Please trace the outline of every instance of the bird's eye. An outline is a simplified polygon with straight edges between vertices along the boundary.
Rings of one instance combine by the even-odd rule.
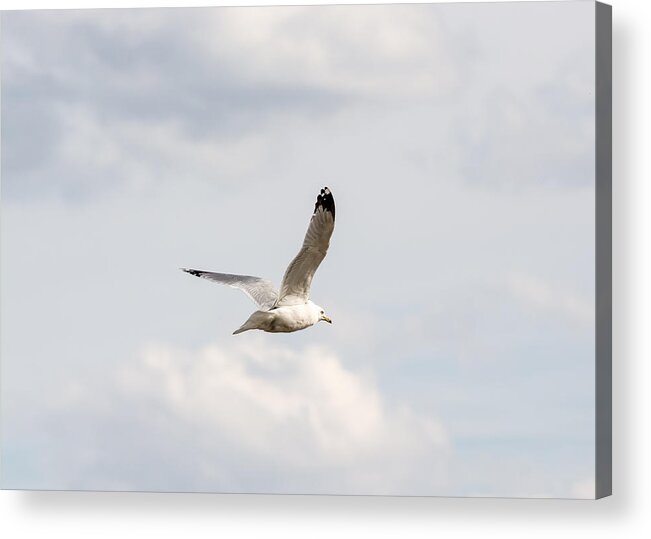
[[[320,314],[322,314],[323,316],[324,313],[323,309]]]

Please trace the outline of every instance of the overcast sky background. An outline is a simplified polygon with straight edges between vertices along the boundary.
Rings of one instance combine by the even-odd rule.
[[[2,487],[13,488],[594,497],[594,4],[590,2],[534,3],[15,12],[2,14],[2,224],[1,235]],[[278,282],[301,243],[319,188],[329,185],[337,202],[337,223],[329,253],[314,279],[312,297],[335,321],[291,335],[231,334],[255,308],[243,294],[182,274],[179,266],[260,275]]]

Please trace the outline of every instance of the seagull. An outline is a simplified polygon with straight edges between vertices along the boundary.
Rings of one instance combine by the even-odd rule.
[[[234,331],[233,335],[256,329],[272,333],[290,333],[310,327],[321,321],[332,323],[322,307],[318,306],[309,299],[310,287],[314,274],[326,255],[334,228],[335,216],[335,205],[333,195],[328,187],[324,187],[318,195],[312,216],[301,249],[286,270],[278,292],[270,281],[254,276],[229,274],[182,268],[187,273],[241,290],[257,304],[258,308],[241,327]]]

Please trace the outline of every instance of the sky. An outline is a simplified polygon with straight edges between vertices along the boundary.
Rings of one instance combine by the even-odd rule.
[[[5,488],[471,496],[594,497],[594,175],[594,4],[590,2],[536,2],[532,3],[4,12],[2,18],[1,413],[1,486]],[[329,253],[313,280],[312,297],[334,320],[294,334],[233,333],[255,308],[242,293],[182,274],[180,267],[259,275],[278,283],[302,241],[318,190],[329,185],[337,203],[337,221]]]

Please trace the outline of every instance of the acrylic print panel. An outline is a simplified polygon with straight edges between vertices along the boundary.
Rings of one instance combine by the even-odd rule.
[[[2,18],[2,487],[9,489],[61,489],[341,494],[595,498],[596,493],[595,322],[596,214],[596,5],[590,2],[521,3],[3,12]],[[217,276],[200,280],[178,268],[260,276],[274,284]],[[285,269],[301,247],[310,222],[305,249],[279,290]],[[228,280],[258,298],[260,307],[218,281]],[[232,335],[257,310],[244,333]]]

